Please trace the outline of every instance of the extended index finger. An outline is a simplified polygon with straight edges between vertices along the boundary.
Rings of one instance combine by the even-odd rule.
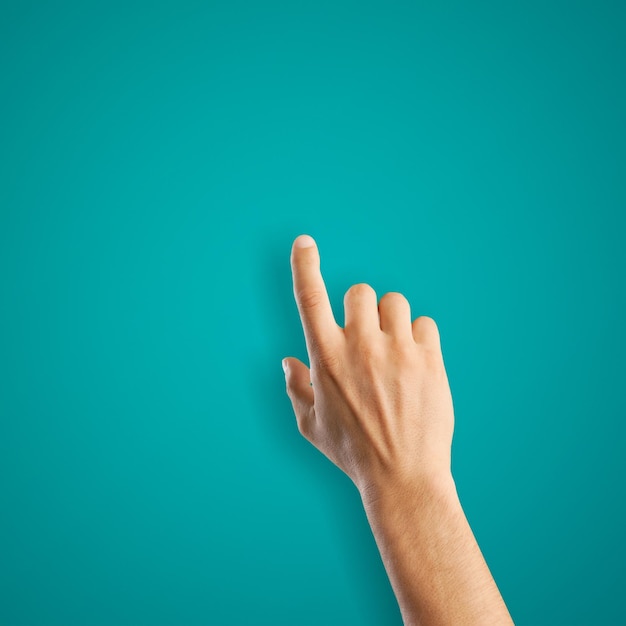
[[[291,253],[291,260],[294,294],[298,308],[310,356],[312,358],[311,349],[318,357],[323,349],[335,340],[341,329],[335,321],[326,287],[321,273],[319,251],[313,238],[308,235],[300,235],[294,240]]]

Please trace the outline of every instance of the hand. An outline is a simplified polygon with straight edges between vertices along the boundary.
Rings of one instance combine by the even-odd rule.
[[[452,399],[442,356],[438,328],[432,319],[423,315],[412,322],[409,302],[399,293],[386,293],[377,305],[376,292],[367,284],[354,285],[345,293],[345,329],[336,324],[320,269],[320,257],[314,241],[306,235],[296,238],[291,252],[294,292],[303,327],[311,368],[295,358],[285,358],[287,388],[301,433],[349,476],[359,489],[365,510],[406,625],[437,626],[441,624],[512,625],[511,617],[486,563],[462,509],[450,468],[451,447],[454,424]]]
[[[303,234],[294,241],[291,254],[294,293],[304,332],[311,368],[292,356],[285,359],[287,392],[292,403],[300,433],[349,476],[363,496],[369,494],[375,497],[379,490],[414,483],[422,478],[450,475],[451,446],[454,426],[453,404],[442,354],[438,329],[433,319],[421,315],[412,322],[409,302],[401,293],[386,293],[378,304],[375,290],[365,283],[353,285],[344,295],[345,329],[336,324],[320,268],[320,254],[312,238]]]

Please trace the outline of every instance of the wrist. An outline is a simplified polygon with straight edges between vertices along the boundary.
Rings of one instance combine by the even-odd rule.
[[[446,470],[404,475],[397,475],[371,480],[358,489],[365,509],[368,514],[387,510],[398,509],[406,505],[410,506],[421,505],[433,500],[443,501],[453,504],[459,503],[456,487],[451,471]]]

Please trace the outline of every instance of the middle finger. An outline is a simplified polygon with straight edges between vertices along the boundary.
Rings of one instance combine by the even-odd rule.
[[[365,334],[380,331],[380,327],[376,292],[371,286],[365,283],[358,283],[350,287],[345,294],[344,298],[345,328],[346,333]]]

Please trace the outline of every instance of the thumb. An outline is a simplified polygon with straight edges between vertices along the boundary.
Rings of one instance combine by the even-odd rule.
[[[304,363],[295,358],[288,357],[283,360],[283,366],[285,373],[287,393],[291,401],[300,429],[302,420],[310,417],[313,409],[314,401],[314,391],[311,385],[310,370]]]

